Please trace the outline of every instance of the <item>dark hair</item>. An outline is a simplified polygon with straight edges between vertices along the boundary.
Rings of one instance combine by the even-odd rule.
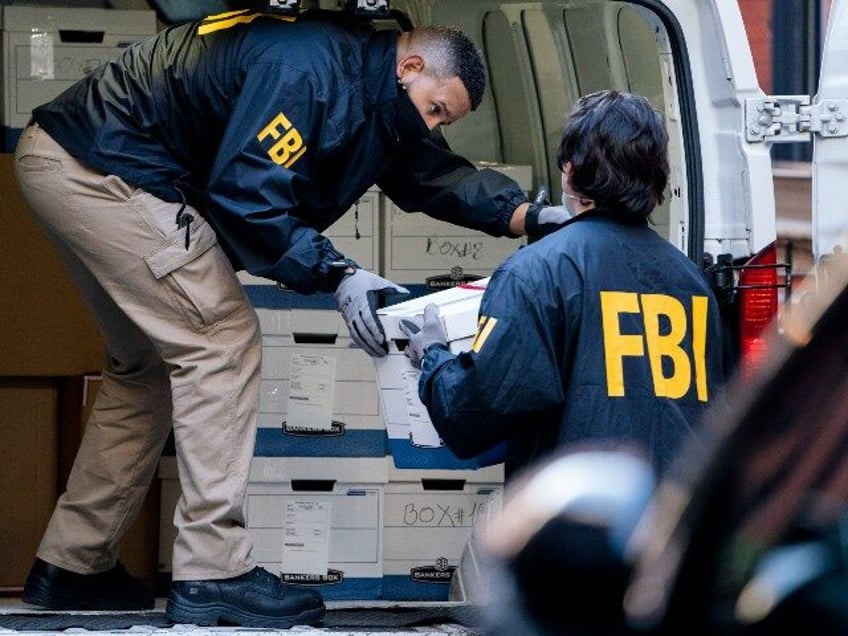
[[[426,53],[426,60],[432,72],[441,77],[458,77],[468,92],[472,111],[477,109],[481,102],[486,89],[485,68],[481,53],[471,39],[460,30],[450,26],[433,25],[415,28],[410,34],[416,50],[420,49]]]
[[[570,182],[575,191],[595,201],[596,205],[622,211],[645,219],[657,205],[663,202],[669,175],[669,166],[667,152],[668,136],[660,114],[653,109],[647,99],[642,96],[610,90],[593,93],[577,100],[564,129],[557,155],[557,162],[561,170],[569,161],[572,166]]]

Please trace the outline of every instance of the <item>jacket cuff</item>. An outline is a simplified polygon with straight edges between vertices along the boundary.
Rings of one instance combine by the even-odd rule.
[[[538,219],[542,206],[536,203],[531,203],[527,211],[524,220],[525,232],[528,237],[533,238],[538,238],[540,235],[539,224]]]
[[[426,347],[422,353],[421,366],[421,371],[426,375],[432,372],[443,364],[445,361],[453,358],[455,354],[451,353],[448,345],[441,343],[434,343]]]
[[[502,215],[501,221],[505,223],[506,228],[504,235],[510,238],[520,238],[521,234],[514,234],[509,228],[511,221],[516,209],[529,201],[526,195],[523,192],[519,191],[517,193],[513,194],[506,199],[506,206],[507,213]],[[534,204],[531,203],[531,209]]]
[[[347,268],[359,269],[359,265],[353,260],[345,257],[329,262],[327,276],[328,285],[331,291],[335,292],[340,284],[347,274]]]

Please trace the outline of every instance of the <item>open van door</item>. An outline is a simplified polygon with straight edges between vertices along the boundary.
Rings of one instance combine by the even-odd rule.
[[[805,95],[765,96],[747,99],[745,119],[747,142],[763,141],[770,143],[803,142],[812,139],[814,146],[812,169],[813,198],[812,203],[812,247],[817,273],[825,272],[829,260],[845,251],[848,225],[848,207],[845,203],[845,184],[848,180],[848,2],[844,0],[833,0],[823,49],[818,93],[812,97]]]
[[[848,182],[848,0],[833,0],[823,54],[818,92],[813,101],[814,145],[812,183],[812,249],[818,271],[826,273],[828,259],[848,251],[846,241],[848,226],[848,207],[846,189]]]

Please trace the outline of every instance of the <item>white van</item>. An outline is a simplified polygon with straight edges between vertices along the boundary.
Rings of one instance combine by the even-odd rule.
[[[755,361],[763,346],[759,333],[778,311],[781,287],[791,281],[790,265],[782,262],[776,244],[775,196],[770,146],[775,143],[815,140],[812,202],[814,259],[832,253],[848,214],[840,188],[840,175],[848,174],[848,23],[846,1],[833,1],[818,96],[766,96],[758,85],[750,48],[737,0],[391,0],[390,9],[409,17],[412,23],[455,24],[477,41],[488,63],[489,89],[479,111],[443,131],[452,148],[473,160],[532,165],[535,186],[548,188],[551,201],[559,201],[561,185],[554,156],[565,115],[578,95],[609,88],[644,94],[665,117],[670,136],[671,179],[666,204],[652,215],[656,230],[707,269],[727,314],[737,325],[739,353],[748,361]]]

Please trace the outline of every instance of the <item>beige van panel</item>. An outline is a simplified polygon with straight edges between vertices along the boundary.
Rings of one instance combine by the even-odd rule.
[[[579,95],[609,88],[644,94],[664,117],[669,128],[672,177],[665,203],[652,214],[655,230],[685,251],[686,205],[685,171],[671,64],[666,37],[659,20],[647,10],[627,2],[603,0],[564,0],[545,2],[515,0],[394,0],[393,7],[407,13],[415,23],[450,24],[462,29],[481,47],[489,68],[489,86],[482,104],[474,114],[444,129],[444,135],[455,150],[473,160],[533,166],[534,191],[542,184],[548,189],[551,202],[558,202],[561,195],[560,176],[555,157],[561,130],[571,106]]]

